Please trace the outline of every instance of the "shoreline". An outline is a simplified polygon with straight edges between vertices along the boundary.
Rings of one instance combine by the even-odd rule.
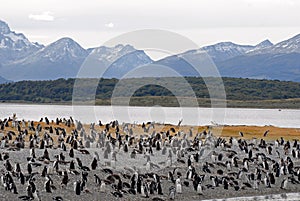
[[[259,100],[226,100],[226,105],[225,103],[226,108],[251,109],[274,109],[283,110],[292,109],[296,110],[300,108],[300,98],[296,98],[292,99],[281,99]],[[162,107],[167,107],[176,108],[180,107],[187,108],[191,108],[195,106],[184,105],[180,106],[178,103],[176,98],[164,97],[155,97],[147,96],[145,97],[131,97],[130,102],[130,107],[152,107],[158,105]],[[14,101],[0,100],[0,104],[16,104],[39,105],[66,105],[73,106],[71,105],[85,106],[111,106],[111,99],[96,99],[94,105],[92,103],[86,102],[74,105],[72,101],[62,102],[61,101],[57,102],[42,102],[20,101]],[[198,107],[205,108],[211,108],[211,104],[209,99],[198,98]],[[120,104],[113,106],[128,106],[123,104],[122,103],[122,98],[117,98],[116,101],[121,101]],[[223,104],[220,106],[215,104],[215,108],[223,108]]]

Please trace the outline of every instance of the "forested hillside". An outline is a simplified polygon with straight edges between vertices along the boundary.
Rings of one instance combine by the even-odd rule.
[[[103,101],[98,101],[98,103],[104,104],[108,103],[114,91],[114,97],[130,96],[129,95],[127,90],[135,86],[142,86],[135,91],[133,95],[135,101],[143,97],[174,97],[174,93],[171,93],[172,89],[176,88],[176,93],[183,97],[188,97],[192,96],[191,91],[186,90],[181,78],[144,78],[142,79],[129,79],[120,81],[116,79],[100,79],[99,82],[96,94],[96,98]],[[75,79],[60,79],[52,81],[23,81],[12,83],[0,84],[0,100],[3,102],[23,102],[46,103],[67,103],[72,101],[72,96]],[[223,82],[225,87],[227,100],[244,101],[284,100],[289,99],[295,99],[300,98],[300,83],[274,80],[261,80],[232,78],[223,78]],[[206,85],[202,78],[188,77],[184,79],[190,84],[198,99],[209,99],[209,94]],[[207,78],[206,82],[213,82],[215,78]],[[89,84],[91,80],[86,78],[83,83]],[[148,84],[146,83],[158,83],[156,84]]]

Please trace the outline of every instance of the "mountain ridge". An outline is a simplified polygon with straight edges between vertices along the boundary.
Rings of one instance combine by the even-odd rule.
[[[72,39],[67,37],[62,38],[46,46],[29,41],[23,33],[16,33],[10,29],[7,23],[0,20],[0,73],[3,78],[16,81],[23,80],[44,80],[76,77],[79,70],[84,61],[89,55],[94,54],[99,62],[99,66],[95,64],[95,72],[98,72],[96,68],[105,70],[104,67],[111,66],[102,74],[93,74],[109,78],[121,78],[137,67],[150,64],[167,66],[181,76],[200,76],[196,70],[184,60],[185,55],[195,60],[199,56],[198,52],[205,51],[214,62],[221,76],[231,77],[276,79],[300,82],[300,34],[288,39],[275,44],[272,43],[267,39],[255,45],[241,45],[228,41],[202,47],[195,50],[190,50],[174,55],[168,56],[157,61],[153,61],[143,50],[139,50],[128,44],[119,44],[113,47],[107,47],[103,46],[85,49]],[[146,75],[140,74],[141,77]],[[118,58],[115,62],[114,58]]]

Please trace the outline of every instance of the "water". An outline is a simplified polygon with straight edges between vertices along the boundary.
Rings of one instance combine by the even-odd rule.
[[[274,200],[279,201],[298,201],[300,196],[300,193],[283,193],[281,194],[274,194],[261,196],[257,196],[241,197],[232,198],[222,199],[213,199],[213,200],[214,201],[250,201],[254,200],[259,201],[270,201]],[[204,201],[212,201],[212,200],[203,200]]]
[[[133,123],[134,121],[139,123],[149,121],[153,121],[163,123],[177,124],[180,119],[183,119],[182,125],[209,125],[214,124],[241,125],[259,125],[257,126],[272,125],[282,127],[300,128],[300,110],[294,110],[284,109],[280,110],[276,109],[261,109],[227,108],[219,108],[215,109],[211,108],[189,108],[167,107],[145,107],[105,106],[83,106],[49,105],[38,105],[16,104],[0,104],[0,118],[2,119],[10,116],[14,113],[16,113],[19,120],[21,119],[30,120],[38,120],[42,117],[46,116],[50,119],[55,119],[56,117],[67,118],[71,116],[76,119],[80,120],[85,123],[96,122],[100,120],[104,123],[109,122],[116,119],[120,122],[126,122]]]

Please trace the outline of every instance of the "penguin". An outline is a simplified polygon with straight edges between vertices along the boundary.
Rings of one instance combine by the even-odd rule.
[[[45,167],[43,168],[41,176],[44,177],[46,177],[47,173],[47,166],[43,166]]]
[[[97,161],[96,157],[94,157],[92,162],[91,165],[91,169],[94,170],[97,168]]]
[[[146,166],[146,170],[148,173],[151,169],[151,165],[150,161],[147,161]]]
[[[69,169],[71,170],[75,170],[75,164],[73,160],[70,161]]]
[[[69,156],[72,158],[74,158],[74,151],[72,147],[69,152]]]
[[[21,172],[21,168],[19,163],[16,163],[15,165],[15,169],[13,170],[17,173],[20,173]]]
[[[143,183],[141,190],[141,193],[143,197],[148,198],[149,198],[149,188],[147,184],[148,183]]]
[[[122,191],[123,189],[123,183],[120,177],[117,184],[117,189],[118,191]]]
[[[225,190],[228,190],[229,185],[227,180],[224,178],[223,181],[223,185]]]
[[[82,179],[83,182],[87,182],[88,174],[88,172],[84,171],[81,173]]]
[[[44,187],[47,193],[52,193],[51,188],[52,182],[51,184],[52,181],[47,175],[46,180],[44,184]]]
[[[61,149],[64,151],[68,150],[67,149],[65,144],[64,143],[63,141],[61,144]]]
[[[210,177],[210,178],[212,182],[212,186],[214,187],[218,187],[218,182],[217,177],[213,176]]]
[[[57,173],[59,170],[59,164],[58,166],[59,162],[57,159],[55,162],[54,160],[53,166],[53,170],[56,170]]]
[[[74,190],[76,195],[80,195],[81,193],[81,181],[79,180],[75,182],[74,183]]]
[[[137,193],[141,194],[142,188],[142,177],[138,176],[138,178],[136,184]]]
[[[265,176],[264,181],[264,183],[267,188],[271,188],[271,186],[268,176]]]
[[[63,174],[63,178],[61,183],[63,186],[67,186],[69,179],[67,171],[64,171]]]
[[[21,171],[19,174],[20,183],[23,185],[25,184],[25,177]]]
[[[36,158],[35,151],[34,147],[33,149],[32,147],[30,150],[30,157],[32,158]],[[33,141],[32,142],[33,144]],[[33,148],[33,145],[32,146]]]
[[[169,171],[168,174],[168,180],[175,184],[176,180],[174,178],[173,173]]]
[[[176,191],[178,194],[182,194],[182,186],[181,181],[179,175],[178,178],[176,180]]]
[[[248,159],[246,158],[244,158],[243,164],[244,166],[244,168],[247,172],[249,169]]]
[[[226,168],[228,171],[231,170],[231,163],[228,161],[226,161],[225,164],[226,164]]]
[[[265,170],[269,170],[269,165],[267,161],[268,160],[264,160],[263,162],[263,166]]]
[[[45,147],[45,141],[43,140],[40,141],[39,149],[44,149]]]
[[[128,153],[129,148],[128,150],[128,144],[126,142],[124,145],[123,151],[126,153]]]
[[[136,157],[136,152],[137,151],[133,150],[130,155],[131,160],[132,159],[135,159]]]
[[[115,159],[111,159],[111,163],[110,161],[111,167],[115,169],[116,167],[116,160]]]
[[[26,188],[27,195],[29,198],[29,199],[33,200],[34,198],[32,190],[32,186],[29,184]]]
[[[4,165],[6,169],[6,171],[10,172],[14,169],[13,168],[9,160],[6,160]]]
[[[101,182],[100,187],[100,192],[105,192],[106,190],[106,186],[105,182]]]
[[[136,180],[138,180],[135,178],[139,177],[135,174],[133,174],[130,179],[131,182],[130,187],[131,189],[135,189],[136,187],[135,188],[136,184]]]
[[[82,166],[82,162],[77,156],[76,161],[77,161],[78,167],[82,169],[83,165]]]
[[[173,186],[172,185],[169,189],[169,199],[171,200],[175,200],[176,188]]]
[[[197,194],[199,195],[203,195],[203,188],[201,184],[201,182],[199,182],[197,186]]]
[[[160,151],[161,150],[161,146],[160,141],[157,141],[156,144],[156,151]]]
[[[190,165],[189,167],[186,175],[186,179],[191,180],[192,180],[193,176],[194,172],[193,174],[193,169]]]
[[[151,183],[147,186],[149,187],[149,192],[152,196],[155,192],[156,188],[157,185],[155,181],[151,181],[148,183]]]
[[[288,179],[286,178],[285,177],[281,183],[281,184],[280,188],[286,190],[287,189]]]
[[[158,182],[157,185],[157,191],[158,195],[163,195],[163,192],[162,187],[160,182]]]
[[[28,182],[28,183],[31,187],[31,192],[33,193],[37,190],[36,187],[35,182],[34,184],[35,179],[33,178],[34,179],[30,179]]]
[[[271,172],[267,175],[269,175],[270,182],[271,184],[275,184],[275,178],[273,173]]]
[[[165,155],[166,155],[167,151],[167,147],[164,146],[162,149],[162,153],[160,154]]]

